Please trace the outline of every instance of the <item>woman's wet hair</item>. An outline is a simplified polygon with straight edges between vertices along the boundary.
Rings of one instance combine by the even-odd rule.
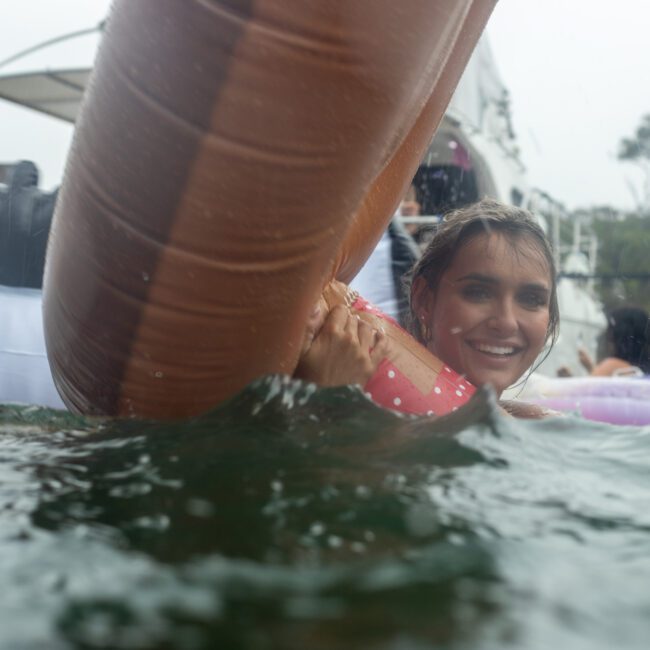
[[[551,283],[551,290],[549,300],[549,321],[546,340],[549,352],[557,338],[559,330],[559,311],[557,299],[557,276],[553,254],[549,243],[543,230],[533,215],[526,210],[490,199],[486,199],[449,213],[443,218],[434,236],[413,268],[407,281],[411,289],[416,279],[423,277],[434,299],[442,276],[451,265],[455,256],[461,248],[474,238],[495,232],[503,235],[506,239],[521,256],[525,254],[518,246],[518,242],[525,241],[541,253],[547,265]],[[413,291],[410,289],[410,313],[409,330],[420,342],[424,343],[420,327],[418,326]]]
[[[612,355],[640,368],[646,374],[650,374],[650,332],[649,315],[645,310],[637,307],[626,306],[613,309],[607,313],[607,319],[608,325],[606,334],[607,340],[612,345]]]

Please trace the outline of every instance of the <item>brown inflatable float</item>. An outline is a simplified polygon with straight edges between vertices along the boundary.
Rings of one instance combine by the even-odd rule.
[[[298,3],[278,0],[116,0],[76,130],[50,238],[44,288],[44,319],[49,359],[57,387],[67,405],[78,412],[179,418],[204,412],[263,374],[294,371],[307,315],[324,286],[333,278],[349,280],[363,263],[385,227],[441,117],[495,0],[302,0]]]

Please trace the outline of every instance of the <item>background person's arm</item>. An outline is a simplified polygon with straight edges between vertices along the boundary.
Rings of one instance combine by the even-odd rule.
[[[594,367],[590,374],[593,376],[610,376],[622,369],[630,367],[631,363],[615,357],[608,357]]]

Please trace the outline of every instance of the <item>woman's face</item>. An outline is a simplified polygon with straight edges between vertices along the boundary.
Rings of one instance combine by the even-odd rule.
[[[544,346],[549,324],[549,306],[552,284],[549,266],[542,252],[536,247],[531,239],[520,237],[513,243],[500,233],[481,234],[465,243],[456,254],[450,266],[442,276],[435,296],[425,291],[417,318],[424,317],[431,330],[432,337],[428,348],[451,367],[465,376],[476,385],[491,384],[499,394],[523,375],[532,364]]]

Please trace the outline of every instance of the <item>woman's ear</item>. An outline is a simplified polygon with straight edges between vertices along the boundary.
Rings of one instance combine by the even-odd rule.
[[[428,322],[430,319],[430,311],[432,300],[431,291],[424,277],[419,276],[413,280],[411,291],[411,301],[413,316],[420,323],[423,318]]]
[[[434,304],[432,292],[425,278],[419,275],[413,282],[411,290],[411,300],[413,319],[418,323],[414,331],[419,332],[420,341],[426,345],[432,340],[432,312]]]

